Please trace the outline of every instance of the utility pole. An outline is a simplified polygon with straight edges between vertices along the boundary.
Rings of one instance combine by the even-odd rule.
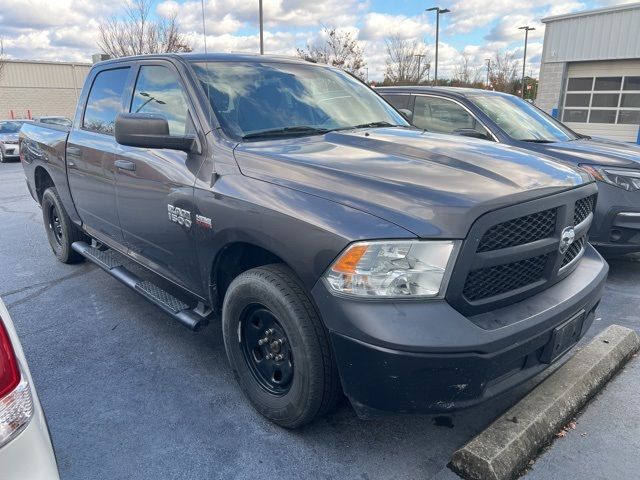
[[[487,69],[486,82],[486,86],[487,90],[489,88],[491,65],[491,58],[488,58],[484,60],[487,62]]]
[[[422,76],[421,73],[421,60],[427,55],[423,54],[417,54],[413,56],[418,59],[417,72],[417,79],[416,84],[419,85]]]
[[[260,40],[260,54],[264,56],[264,49],[263,28],[263,0],[259,0],[259,18]]]
[[[439,16],[442,14],[448,13],[451,11],[448,9],[442,9],[438,7],[427,8],[426,11],[436,11],[436,39],[435,60],[434,81],[434,85],[437,86],[438,82],[438,58],[439,36]]]
[[[526,58],[528,38],[528,32],[536,29],[528,26],[522,26],[522,27],[517,28],[521,30],[525,30],[525,37],[524,52],[523,59],[522,82],[522,94],[521,96],[524,100],[526,87],[525,86],[525,78]]]

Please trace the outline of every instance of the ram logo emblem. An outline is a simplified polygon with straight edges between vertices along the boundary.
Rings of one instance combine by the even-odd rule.
[[[190,211],[168,204],[168,216],[171,221],[184,226],[190,228],[192,224],[191,215]]]
[[[570,246],[574,243],[575,237],[575,231],[573,227],[567,227],[562,231],[560,241],[559,250],[561,254],[565,254],[568,250]]]

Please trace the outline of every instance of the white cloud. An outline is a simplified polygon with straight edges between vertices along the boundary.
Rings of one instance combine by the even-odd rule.
[[[544,36],[545,25],[536,20],[535,16],[531,15],[514,14],[504,16],[490,31],[485,37],[488,42],[502,43],[506,45],[511,43],[520,41],[524,42],[525,32],[518,27],[528,26],[536,29],[528,33],[529,40],[542,39]]]
[[[397,34],[403,38],[427,42],[429,55],[434,58],[435,13],[424,11],[425,5],[406,6],[412,2],[397,3],[403,14],[376,11],[370,0],[264,0],[265,44],[267,53],[294,55],[297,48],[321,39],[323,26],[350,30],[362,48],[371,79],[382,79],[386,68],[386,51],[385,38]],[[541,18],[585,9],[585,0],[570,0],[564,3],[553,0],[532,0],[524,4],[510,0],[496,0],[488,4],[483,0],[457,0],[451,5],[445,5],[453,11],[441,17],[440,77],[450,76],[463,53],[469,56],[473,65],[483,68],[485,58],[493,57],[498,50],[514,52],[521,56],[524,34],[517,26],[534,25],[537,29],[530,33],[528,58],[537,71],[544,30]],[[0,12],[0,32],[7,54],[12,58],[89,61],[92,53],[98,52],[97,35],[99,21],[118,12],[125,0],[102,2],[98,0],[3,0]],[[208,51],[258,51],[258,0],[205,0]],[[154,13],[166,18],[176,14],[181,29],[196,51],[203,51],[201,0],[157,0]]]
[[[402,15],[395,15],[373,12],[365,15],[362,28],[360,30],[360,38],[364,40],[380,40],[390,36],[397,35],[403,38],[420,38],[425,35],[433,34],[435,30],[433,26],[425,14],[413,17],[409,17]]]

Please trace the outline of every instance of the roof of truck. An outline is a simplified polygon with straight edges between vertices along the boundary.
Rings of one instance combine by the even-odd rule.
[[[262,55],[255,53],[248,53],[243,53],[174,53],[154,54],[130,56],[111,59],[96,63],[96,65],[102,65],[127,61],[145,60],[156,58],[166,58],[182,59],[191,62],[214,61],[243,62],[261,62],[296,63],[309,65],[314,63],[298,57],[279,55]]]

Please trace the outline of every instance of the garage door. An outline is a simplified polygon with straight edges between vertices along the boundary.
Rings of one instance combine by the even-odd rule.
[[[576,131],[583,134],[633,142],[639,142],[640,114],[640,60],[626,61],[584,62],[569,64],[562,117],[563,122]]]

